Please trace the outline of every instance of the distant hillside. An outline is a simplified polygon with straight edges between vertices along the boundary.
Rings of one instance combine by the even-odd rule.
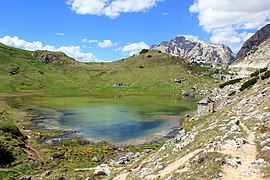
[[[217,46],[212,44],[206,43],[206,42],[194,39],[190,40],[182,36],[179,36],[169,42],[165,41],[158,45],[155,45],[151,46],[151,49],[159,50],[165,53],[167,53],[185,58],[190,62],[194,62],[200,64],[210,64],[214,65],[219,64],[228,64],[234,61],[234,55],[230,48],[227,46],[223,44],[221,46]]]
[[[208,76],[202,76],[200,69],[196,70],[187,62],[184,59],[166,54],[159,51],[150,51],[136,55],[126,59],[108,63],[84,63],[78,62],[71,58],[60,52],[38,51],[32,52],[10,47],[0,44],[0,92],[19,92],[69,94],[113,93],[126,92],[172,93],[182,93],[182,90],[188,90],[195,85],[202,89],[205,88],[205,84],[213,85],[213,79]],[[176,79],[182,79],[183,83],[174,82]]]
[[[239,51],[236,56],[236,59],[239,59],[246,56],[248,53],[250,51],[258,46],[262,43],[269,39],[270,37],[270,24],[268,24],[266,25],[255,33],[254,35],[245,42]]]

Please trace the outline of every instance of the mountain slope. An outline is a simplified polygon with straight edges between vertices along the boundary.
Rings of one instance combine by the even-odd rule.
[[[185,60],[166,54],[155,51],[151,51],[144,53],[119,61],[107,63],[84,63],[78,62],[71,58],[60,52],[38,51],[32,52],[14,48],[0,44],[0,92],[24,92],[47,93],[53,93],[84,94],[106,92],[106,93],[121,92],[144,92],[167,93],[178,93],[182,90],[190,88],[196,83],[199,87],[203,88],[204,83],[213,84],[213,80],[209,77],[198,77],[202,74],[193,70]],[[186,78],[185,83],[180,84],[175,83],[173,79]],[[120,88],[114,87],[114,84],[124,83],[126,88]]]
[[[234,68],[247,69],[245,70],[251,69],[252,72],[254,68],[255,69],[269,67],[270,65],[270,39],[267,40],[259,45],[259,46],[248,52],[245,57],[240,58],[240,59],[233,63],[229,66],[232,70]]]
[[[160,51],[185,58],[190,62],[193,62],[205,64],[228,64],[234,61],[234,55],[232,51],[231,51],[229,47],[223,44],[220,46],[218,46],[194,39],[190,40],[182,36],[179,36],[169,42],[165,41],[158,45],[153,45],[150,49],[160,50]]]
[[[245,42],[239,51],[236,56],[236,60],[237,59],[247,56],[245,55],[248,54],[248,52],[254,48],[255,48],[265,41],[270,38],[270,24],[267,24],[259,30],[250,38]]]

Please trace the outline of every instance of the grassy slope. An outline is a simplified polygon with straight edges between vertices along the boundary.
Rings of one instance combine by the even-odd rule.
[[[32,52],[10,47],[0,44],[0,92],[38,92],[62,94],[65,93],[72,94],[106,93],[121,92],[141,92],[164,93],[178,93],[183,89],[188,89],[194,85],[197,85],[202,88],[205,83],[213,84],[213,80],[209,77],[205,77],[198,78],[199,74],[192,70],[183,59],[175,57],[155,51],[150,51],[147,53],[131,57],[127,59],[109,63],[81,63],[77,62],[62,64],[53,63],[45,64],[32,56]],[[70,58],[61,53],[54,52],[50,54],[54,54],[62,61],[70,61]],[[127,84],[129,88],[115,88],[113,85],[122,82]],[[179,84],[172,81],[176,78],[184,78],[188,79],[184,83]],[[14,75],[10,75],[10,70],[15,67],[19,67],[19,73]],[[44,51],[44,54],[49,53]]]
[[[68,57],[61,53],[53,52],[40,52],[33,58],[33,52],[10,47],[0,44],[0,93],[40,93],[48,95],[57,94],[57,95],[68,94],[76,95],[98,93],[153,93],[166,94],[181,93],[181,90],[190,89],[193,85],[197,85],[200,89],[204,89],[206,82],[210,86],[214,86],[213,79],[206,76],[201,76],[201,73],[192,70],[182,59],[154,51],[128,58],[120,61],[108,63],[82,63],[74,62]],[[5,127],[6,124],[10,125],[15,128],[17,126],[21,129],[32,129],[29,131],[26,130],[21,132],[32,137],[32,143],[35,148],[39,149],[44,159],[48,164],[44,167],[40,165],[41,160],[27,160],[26,154],[23,153],[23,147],[17,148],[14,164],[14,168],[0,172],[0,179],[4,177],[15,177],[30,173],[34,169],[41,172],[47,169],[53,168],[57,169],[66,164],[60,160],[51,161],[50,159],[53,153],[57,153],[53,148],[37,143],[38,137],[65,132],[57,132],[37,130],[33,131],[29,116],[17,109],[12,109],[1,100],[0,103],[1,112],[7,110],[4,116],[0,116],[0,129]],[[67,155],[71,169],[75,167],[85,167],[86,164],[91,167],[100,163],[96,163],[90,160],[95,154],[89,153],[89,147],[91,151],[98,152],[97,156],[104,156],[109,153],[109,154],[114,152],[106,146],[99,146],[95,147],[81,146],[79,142],[71,140],[57,150],[64,152],[70,149]],[[45,64],[39,61],[37,58],[46,53],[52,54],[58,57],[60,61],[68,61],[68,63],[53,63]],[[15,137],[12,142],[5,139],[10,135],[0,137],[0,144],[12,148],[24,143],[20,138]],[[113,84],[121,82],[128,84],[127,88],[119,88],[113,87]],[[187,78],[181,85],[172,81],[176,78]],[[14,75],[9,74],[11,70],[19,66],[19,73]],[[78,153],[82,155],[76,159]],[[13,116],[11,117],[7,116],[7,113]]]

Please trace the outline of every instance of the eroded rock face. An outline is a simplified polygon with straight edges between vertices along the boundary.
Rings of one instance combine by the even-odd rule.
[[[239,51],[236,56],[236,59],[238,59],[245,56],[248,52],[258,46],[262,43],[269,39],[270,37],[270,24],[268,24],[259,30],[250,38],[245,42]]]
[[[217,46],[212,44],[206,43],[206,42],[194,39],[187,39],[183,36],[179,36],[169,42],[165,41],[164,41],[158,45],[152,45],[150,49],[159,50],[165,53],[167,53],[185,58],[189,61],[194,63],[203,64],[229,64],[234,61],[234,54],[229,47],[223,44],[221,46]]]
[[[33,57],[37,58],[39,61],[45,64],[55,64],[59,65],[72,64],[76,63],[76,60],[68,56],[64,53],[60,52],[54,52],[44,51],[38,50],[33,53]]]

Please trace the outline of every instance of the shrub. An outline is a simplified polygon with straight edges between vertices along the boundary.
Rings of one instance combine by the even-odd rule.
[[[143,54],[148,52],[150,50],[146,49],[142,49],[140,52],[140,54]]]
[[[5,133],[9,133],[11,135],[16,138],[18,137],[22,137],[23,136],[21,132],[20,131],[17,126],[9,122],[7,123],[0,123],[0,132],[1,134]]]
[[[151,58],[152,56],[153,55],[148,55],[147,58]]]
[[[257,79],[258,78],[253,78],[249,80],[242,84],[241,89],[240,87],[240,91],[242,91],[249,87],[254,85],[255,83],[256,85]]]
[[[268,68],[266,68],[268,67],[257,70],[250,75],[250,77],[254,77],[259,75],[259,74],[264,72],[267,71]]]
[[[242,79],[243,78],[238,78],[236,79],[230,80],[224,83],[219,85],[220,88],[222,88],[230,84],[235,84],[241,81]]]
[[[270,69],[268,72],[267,70],[264,74],[264,75],[261,76],[261,77],[262,80],[266,79],[270,77]]]

